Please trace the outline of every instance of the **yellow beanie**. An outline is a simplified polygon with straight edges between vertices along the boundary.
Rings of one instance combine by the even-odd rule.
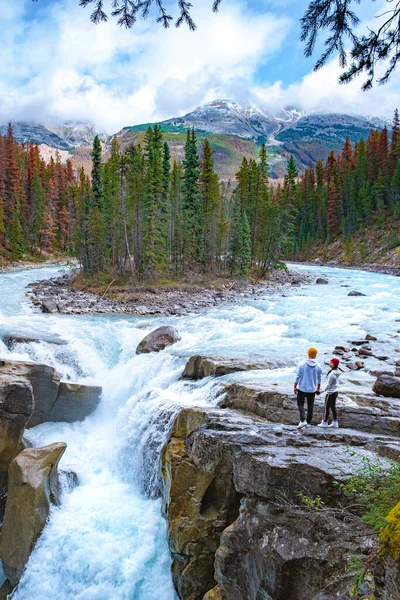
[[[312,359],[315,359],[318,353],[318,350],[314,348],[310,348],[308,351],[308,357]]]

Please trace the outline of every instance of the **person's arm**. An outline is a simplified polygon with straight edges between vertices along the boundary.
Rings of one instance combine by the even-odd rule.
[[[298,384],[299,381],[301,376],[301,369],[302,365],[300,362],[297,368],[295,380],[294,385],[294,394],[297,394]]]
[[[316,367],[318,368],[318,380],[316,392],[318,394],[322,393],[321,392],[321,387],[322,369],[320,367]]]
[[[330,373],[328,377],[327,381],[324,387],[323,387],[321,391],[329,393],[331,389],[331,388],[333,373]]]

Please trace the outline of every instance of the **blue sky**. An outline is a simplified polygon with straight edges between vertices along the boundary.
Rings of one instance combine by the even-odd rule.
[[[4,121],[10,119],[36,120],[50,125],[69,119],[88,120],[112,134],[124,126],[181,115],[214,98],[227,98],[244,103],[253,103],[271,111],[277,111],[285,106],[296,106],[306,111],[345,112],[384,116],[392,115],[399,95],[399,75],[395,74],[388,86],[375,88],[372,92],[361,93],[361,79],[348,86],[339,86],[336,81],[340,72],[336,58],[317,73],[313,72],[314,59],[305,59],[300,41],[300,19],[309,2],[300,0],[223,0],[218,16],[211,13],[211,0],[192,0],[194,16],[199,29],[193,34],[185,28],[164,30],[155,21],[154,14],[129,31],[119,28],[113,19],[95,27],[89,20],[90,8],[80,9],[78,0],[2,0],[2,23],[0,75],[0,118]],[[376,23],[375,16],[387,8],[386,0],[364,0],[358,8],[362,19],[361,29]],[[172,12],[176,14],[176,0],[166,0]],[[322,39],[317,47],[316,58],[322,47]],[[111,0],[105,0],[106,6],[111,4]]]

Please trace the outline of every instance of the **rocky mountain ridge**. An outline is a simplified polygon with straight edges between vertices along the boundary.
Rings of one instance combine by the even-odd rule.
[[[270,156],[271,177],[281,177],[285,174],[288,157],[293,154],[300,172],[320,159],[326,160],[331,150],[339,153],[348,135],[352,143],[367,137],[372,129],[385,127],[389,123],[381,118],[335,113],[307,113],[295,107],[287,107],[274,112],[255,105],[244,105],[222,98],[208,103],[183,116],[171,118],[160,122],[171,149],[172,157],[179,160],[183,158],[186,130],[193,127],[197,132],[199,143],[208,136],[214,152],[216,170],[221,179],[227,181],[234,178],[243,157],[257,158],[261,142],[267,143]],[[99,130],[89,123],[80,121],[68,121],[58,126],[46,126],[37,123],[13,122],[14,135],[19,142],[32,141],[40,145],[42,154],[46,159],[57,150],[63,152],[61,159],[65,161],[69,153],[76,168],[84,167],[86,171],[90,172],[90,152],[93,139],[97,133],[104,144],[105,150],[104,157],[108,156],[111,138],[104,130]],[[144,123],[125,127],[116,134],[123,149],[130,144],[142,142],[143,134],[152,123]],[[5,134],[8,126],[4,124],[0,126],[0,133]]]
[[[307,113],[296,107],[284,108],[274,112],[255,105],[244,105],[225,99],[210,102],[181,117],[177,117],[161,121],[160,124],[168,130],[174,128],[186,130],[193,127],[197,130],[218,134],[233,135],[259,142],[264,141],[270,145],[279,144],[286,140],[296,139],[302,136],[310,138],[337,135],[338,130],[346,130],[346,135],[354,136],[367,135],[372,128],[383,128],[388,122],[381,118],[347,114],[315,112]],[[134,126],[126,129],[142,130],[147,124]]]

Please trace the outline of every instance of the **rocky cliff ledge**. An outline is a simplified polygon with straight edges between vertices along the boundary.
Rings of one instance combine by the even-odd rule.
[[[370,562],[379,543],[374,531],[362,521],[359,511],[354,508],[354,498],[345,497],[337,484],[360,470],[364,459],[389,465],[400,457],[400,405],[398,400],[381,399],[372,395],[354,401],[342,414],[343,425],[355,427],[323,430],[316,427],[299,430],[285,423],[297,423],[296,402],[283,392],[244,386],[230,386],[220,404],[233,408],[184,408],[178,416],[162,455],[163,501],[173,562],[172,567],[174,583],[180,599],[188,600],[350,600],[354,574],[349,567],[351,556],[356,555]],[[394,563],[377,564],[376,569],[360,588],[360,598],[400,599],[400,571]],[[320,509],[307,508],[298,495],[311,499],[319,498]]]

